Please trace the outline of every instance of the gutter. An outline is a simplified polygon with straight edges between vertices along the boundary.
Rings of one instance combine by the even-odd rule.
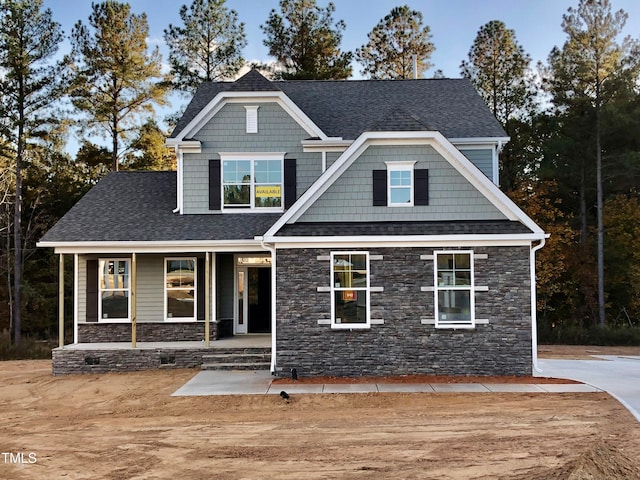
[[[182,174],[183,168],[182,164],[183,158],[183,154],[178,145],[175,146],[175,151],[177,159],[177,176],[176,200],[177,204],[175,209],[172,212],[173,214],[181,212],[182,206]]]
[[[543,371],[538,364],[537,339],[537,303],[536,284],[535,261],[535,253],[543,247],[546,242],[546,238],[542,238],[539,244],[531,247],[530,258],[531,290],[531,301],[532,347],[532,363],[534,372],[539,373],[543,373]]]

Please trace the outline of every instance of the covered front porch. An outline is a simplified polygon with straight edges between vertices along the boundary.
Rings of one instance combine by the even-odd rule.
[[[73,342],[65,341],[65,320],[68,316],[64,309],[64,257],[70,254],[60,252],[59,303],[59,346],[52,353],[54,374],[196,367],[202,365],[204,356],[221,351],[270,354],[272,345],[274,284],[271,253],[267,251],[226,251],[159,252],[151,251],[73,253]]]

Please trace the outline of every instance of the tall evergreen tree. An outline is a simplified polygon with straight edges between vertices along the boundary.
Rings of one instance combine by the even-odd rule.
[[[468,55],[468,59],[461,62],[461,75],[470,79],[512,140],[506,146],[501,155],[500,172],[501,185],[507,190],[511,190],[518,182],[517,178],[524,170],[527,159],[523,157],[522,138],[517,138],[516,133],[527,129],[531,111],[534,105],[534,93],[528,86],[526,77],[531,58],[517,42],[515,32],[507,27],[502,21],[492,20],[480,28]]]
[[[562,27],[568,38],[562,48],[556,48],[551,52],[549,60],[553,75],[549,85],[554,104],[562,111],[574,109],[583,112],[582,118],[587,120],[590,135],[586,142],[595,157],[596,187],[598,309],[598,321],[600,325],[605,325],[604,246],[604,230],[603,209],[604,203],[602,153],[602,110],[610,102],[612,90],[608,89],[608,85],[630,68],[638,68],[630,53],[634,43],[629,36],[621,41],[618,40],[628,17],[623,10],[612,13],[610,0],[581,0],[577,8],[569,8],[567,14],[563,15]],[[582,205],[583,225],[583,234],[586,233],[586,199]],[[581,167],[584,190],[586,187],[586,167],[583,163]]]
[[[239,23],[236,11],[225,8],[225,0],[194,0],[190,7],[183,5],[179,11],[183,26],[170,25],[164,32],[164,38],[169,48],[169,60],[173,77],[173,85],[176,89],[193,93],[202,82],[229,79],[234,77],[244,63],[241,52],[246,45],[246,39],[243,23]]]
[[[147,49],[148,26],[145,14],[138,15],[131,13],[130,4],[107,0],[101,3],[93,3],[88,26],[79,21],[74,27],[71,34],[72,52],[70,62],[73,78],[71,97],[74,106],[85,115],[83,123],[91,132],[106,133],[111,140],[112,169],[118,170],[119,160],[122,154],[121,141],[127,139],[130,132],[135,129],[135,121],[139,114],[153,111],[153,103],[161,104],[165,102],[167,89],[161,78],[161,57],[157,47],[149,53]]]
[[[412,78],[415,74],[418,78],[423,77],[425,71],[432,67],[429,59],[436,48],[431,41],[430,26],[422,26],[423,20],[422,12],[410,9],[406,4],[405,6],[396,7],[378,23],[368,35],[369,42],[356,50],[356,58],[364,67],[361,73],[373,79],[405,79]],[[414,72],[414,57],[417,64],[417,72]]]
[[[43,9],[42,0],[5,0],[0,11],[0,72],[0,88],[2,92],[0,108],[0,135],[3,155],[8,156],[15,168],[15,191],[13,225],[13,280],[12,319],[14,344],[19,345],[21,338],[22,323],[23,249],[23,175],[28,163],[31,145],[35,140],[44,136],[48,125],[54,124],[53,107],[63,92],[60,66],[54,63],[53,59],[64,36],[59,24],[53,21],[51,10]]]
[[[280,0],[281,15],[272,9],[268,19],[261,27],[266,36],[263,44],[269,48],[269,54],[280,62],[285,71],[277,72],[275,76],[287,79],[346,79],[353,73],[350,65],[352,52],[341,52],[340,47],[342,32],[346,27],[343,20],[334,23],[333,16],[336,8],[331,1],[325,9],[318,6],[315,0]]]

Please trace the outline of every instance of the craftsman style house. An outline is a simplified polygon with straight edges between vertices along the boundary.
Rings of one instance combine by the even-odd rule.
[[[120,172],[107,175],[44,236],[39,244],[74,258],[73,344],[54,350],[54,374],[85,370],[97,363],[109,369],[154,367],[154,362],[181,366],[198,363],[194,356],[214,347],[221,336],[269,338],[271,371],[276,374],[331,375],[458,374],[463,375],[530,374],[535,361],[535,253],[547,235],[498,188],[498,156],[508,138],[470,83],[463,79],[376,81],[269,81],[254,69],[236,81],[202,84],[166,144],[177,151],[178,172]],[[132,342],[119,349],[106,349],[115,342]]]

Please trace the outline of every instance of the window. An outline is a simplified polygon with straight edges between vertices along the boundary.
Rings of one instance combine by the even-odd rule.
[[[166,319],[177,320],[196,320],[196,258],[165,258],[165,315]]]
[[[245,158],[222,158],[223,209],[263,209],[282,210],[283,160],[283,155],[265,155],[255,159]]]
[[[122,322],[130,320],[130,259],[100,259],[98,267],[99,279],[98,285],[99,289],[98,314],[99,321],[118,321]]]
[[[473,328],[475,324],[474,278],[473,271],[473,251],[444,251],[435,253],[435,301],[436,327],[445,328]]]
[[[369,307],[369,257],[368,252],[331,252],[331,288],[332,328],[370,328]]]
[[[414,183],[413,179],[414,175],[414,166],[415,162],[386,162],[387,166],[388,180],[388,206],[413,206],[414,202],[414,196],[413,189]]]

